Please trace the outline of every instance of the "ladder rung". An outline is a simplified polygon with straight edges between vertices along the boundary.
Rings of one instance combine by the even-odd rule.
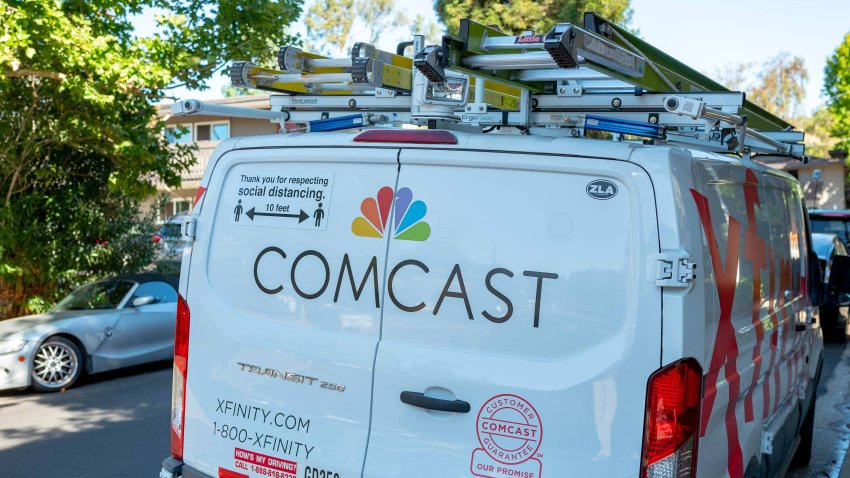
[[[467,56],[461,60],[461,64],[469,68],[486,70],[491,69],[517,69],[515,70],[529,69],[554,68],[558,66],[548,53],[544,52],[527,52],[529,53],[509,54],[496,54]]]
[[[326,59],[307,59],[305,63],[309,68],[309,70],[320,68],[351,68],[352,64],[352,60],[349,58],[330,58]]]
[[[620,80],[614,79],[604,74],[588,68],[582,67],[575,69],[562,69],[558,68],[522,70],[515,75],[515,79],[521,81],[555,81],[564,80],[585,81],[589,80],[598,81],[615,82],[619,84],[628,85]]]
[[[260,82],[279,83],[319,83],[328,82],[335,83],[352,82],[352,77],[350,73],[336,73],[314,74],[305,74],[283,73],[279,74],[267,73],[260,73],[248,77]]]

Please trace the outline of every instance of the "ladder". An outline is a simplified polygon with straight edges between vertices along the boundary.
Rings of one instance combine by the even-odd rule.
[[[424,36],[414,36],[412,58],[403,55],[405,44],[401,44],[395,53],[383,51],[367,43],[355,43],[349,58],[330,58],[306,52],[296,46],[283,46],[278,53],[278,69],[262,67],[247,61],[233,62],[229,75],[234,86],[270,91],[271,111],[256,111],[258,117],[297,127],[281,131],[324,131],[409,124],[437,128],[487,132],[512,128],[526,134],[583,137],[593,130],[612,134],[615,139],[675,145],[722,153],[760,153],[804,158],[804,134],[780,118],[747,101],[745,92],[734,92],[671,57],[626,30],[593,13],[585,13],[582,26],[561,22],[546,34],[511,35],[470,20],[462,20],[458,36],[445,35],[440,45],[424,45]],[[210,106],[191,100],[174,104],[173,114],[250,115],[241,108]]]

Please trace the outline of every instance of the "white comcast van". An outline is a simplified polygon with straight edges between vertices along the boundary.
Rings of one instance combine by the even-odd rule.
[[[530,136],[468,134],[429,130],[370,130],[360,133],[294,134],[234,139],[221,143],[210,162],[192,219],[183,226],[193,242],[183,256],[173,392],[171,457],[165,461],[160,477],[291,478],[489,477],[494,478],[776,476],[795,457],[804,464],[810,451],[815,391],[821,365],[822,337],[809,300],[821,287],[798,183],[792,177],[745,160],[669,147]]]

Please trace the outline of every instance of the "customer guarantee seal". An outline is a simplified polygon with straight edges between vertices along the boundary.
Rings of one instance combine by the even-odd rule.
[[[493,397],[486,401],[479,411],[476,423],[476,432],[480,447],[473,451],[471,466],[472,473],[477,476],[497,478],[515,476],[521,476],[529,478],[536,478],[540,477],[541,463],[537,458],[541,456],[538,452],[542,443],[543,433],[542,421],[534,406],[522,397],[511,394],[501,394]]]

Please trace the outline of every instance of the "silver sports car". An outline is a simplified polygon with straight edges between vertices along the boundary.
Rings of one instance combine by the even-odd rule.
[[[172,359],[177,300],[176,278],[155,274],[123,276],[82,286],[63,299],[48,313],[0,321],[0,389],[31,387],[35,390],[45,392],[59,391],[71,387],[83,373],[95,373],[144,363]]]

